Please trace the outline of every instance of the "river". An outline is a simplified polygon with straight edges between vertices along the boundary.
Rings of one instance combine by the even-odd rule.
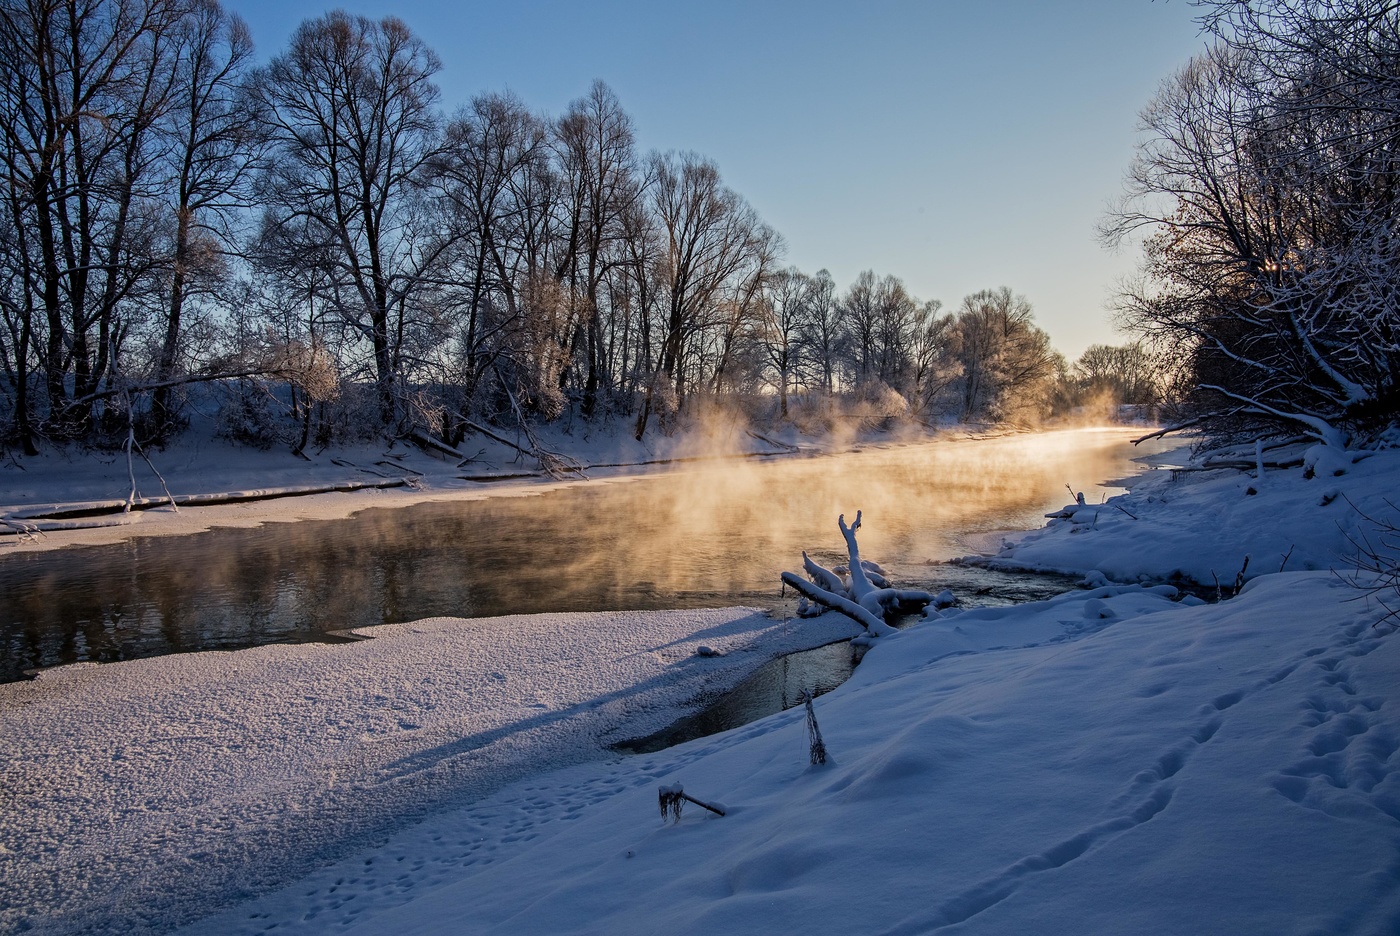
[[[716,462],[632,478],[587,482],[520,496],[520,487],[501,489],[504,496],[368,509],[344,519],[219,529],[180,537],[139,537],[117,544],[0,557],[0,682],[21,679],[27,670],[86,660],[105,662],[171,653],[320,639],[337,630],[437,616],[475,617],[562,610],[621,610],[744,605],[778,607],[780,571],[800,570],[802,549],[829,565],[845,557],[835,517],[863,511],[862,554],[883,564],[898,585],[939,590],[946,586],[971,604],[1032,599],[1066,586],[940,564],[972,551],[993,532],[1039,527],[1045,512],[1068,501],[1067,484],[1094,501],[1119,490],[1110,483],[1143,470],[1124,430],[1082,430],[877,447],[831,455]]]

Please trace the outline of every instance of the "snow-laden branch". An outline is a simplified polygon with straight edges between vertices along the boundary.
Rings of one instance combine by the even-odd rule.
[[[872,635],[880,637],[897,631],[861,605],[853,601],[844,594],[825,590],[792,572],[782,572],[781,577],[783,582],[795,590],[804,597],[825,607],[841,612],[859,623]]]
[[[926,591],[896,589],[890,586],[879,566],[860,558],[856,534],[863,516],[858,512],[855,522],[848,526],[842,514],[838,519],[838,525],[847,544],[849,565],[840,571],[846,572],[845,578],[836,570],[826,568],[813,561],[804,551],[803,560],[806,579],[792,572],[781,573],[782,581],[808,600],[846,615],[861,624],[871,636],[881,636],[896,632],[885,620],[885,616],[903,611],[912,612],[919,611],[935,601],[935,597]]]
[[[1255,411],[1293,422],[1303,426],[1307,432],[1317,438],[1325,444],[1338,450],[1345,450],[1347,446],[1347,435],[1339,428],[1316,416],[1310,414],[1284,411],[1255,399],[1228,390],[1218,385],[1201,384],[1201,389],[1214,391],[1245,404]]]

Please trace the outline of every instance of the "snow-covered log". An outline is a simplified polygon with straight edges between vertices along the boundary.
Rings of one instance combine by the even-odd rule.
[[[783,572],[781,576],[783,582],[810,600],[833,610],[839,611],[861,624],[870,633],[881,637],[896,630],[861,605],[853,601],[844,594],[827,591],[791,572]]]
[[[828,570],[810,559],[805,550],[802,554],[804,568],[811,581],[821,588],[829,592],[845,594],[846,590],[845,583],[836,570]]]
[[[872,635],[877,636],[895,632],[884,620],[891,613],[918,613],[935,600],[933,594],[920,590],[903,590],[890,587],[883,570],[878,564],[861,559],[856,534],[863,518],[859,511],[854,523],[847,527],[843,514],[838,519],[838,525],[847,544],[849,565],[828,570],[814,561],[804,551],[803,562],[807,580],[792,572],[782,572],[782,581],[808,600],[845,614],[860,623]]]

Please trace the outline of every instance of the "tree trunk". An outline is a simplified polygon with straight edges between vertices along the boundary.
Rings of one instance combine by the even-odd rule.
[[[177,226],[174,265],[166,328],[157,370],[157,381],[164,383],[173,378],[179,346],[182,314],[188,265],[191,210],[186,205],[177,210]],[[152,403],[153,426],[159,438],[165,438],[172,429],[170,402],[173,387],[164,384],[154,392]]]

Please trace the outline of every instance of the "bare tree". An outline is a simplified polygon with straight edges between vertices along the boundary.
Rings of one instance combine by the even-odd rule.
[[[306,242],[307,256],[322,256],[329,265],[322,297],[334,304],[344,321],[369,342],[382,424],[391,425],[397,414],[395,388],[404,371],[406,343],[424,311],[417,303],[430,286],[430,274],[452,244],[422,200],[425,170],[438,148],[437,86],[431,80],[440,67],[438,57],[399,20],[391,16],[379,21],[335,11],[303,23],[293,35],[288,49],[259,73],[255,88],[268,113],[277,156],[261,187],[270,221]]]
[[[1141,285],[1127,292],[1120,307],[1127,322],[1192,363],[1191,403],[1218,433],[1304,433],[1337,447],[1386,427],[1400,410],[1400,327],[1394,283],[1400,278],[1396,233],[1400,215],[1400,164],[1394,155],[1399,117],[1400,10],[1393,4],[1361,0],[1271,0],[1257,3],[1208,2],[1205,20],[1221,41],[1167,82],[1142,117],[1147,136],[1129,175],[1128,201],[1108,219],[1110,240],[1142,227],[1150,231]]]
[[[744,274],[729,285],[720,301],[716,305],[711,332],[714,347],[711,383],[715,395],[730,391],[749,391],[760,383],[764,364],[761,343],[755,340],[755,332],[761,329],[766,312],[768,284],[775,272],[774,267],[783,249],[783,243],[778,233],[765,226],[759,226],[753,248],[752,262]]]
[[[5,164],[10,260],[17,265],[8,316],[19,325],[19,343],[10,354],[29,353],[22,345],[38,343],[50,426],[63,434],[88,430],[116,354],[153,292],[160,219],[153,210],[155,171],[162,152],[153,128],[167,110],[174,82],[175,27],[184,10],[172,0],[18,0],[0,5],[0,119]],[[24,385],[17,387],[17,419],[26,449],[32,449],[27,364],[20,362]]]
[[[954,318],[950,315],[940,315],[941,303],[937,300],[930,300],[918,306],[909,330],[907,353],[910,363],[910,402],[918,411],[929,412],[936,399],[961,375],[961,369],[951,353]]]
[[[687,393],[683,362],[688,340],[708,323],[723,290],[762,261],[764,245],[773,242],[765,227],[745,201],[721,182],[717,166],[696,154],[653,155],[651,201],[665,240],[657,266],[664,296],[665,323],[658,361],[646,391],[636,425],[635,437],[642,438],[650,416],[663,398],[679,408]]]
[[[449,222],[460,234],[449,258],[451,264],[445,280],[459,285],[465,320],[457,322],[457,381],[461,387],[463,412],[470,405],[481,382],[493,372],[502,355],[512,350],[511,338],[525,326],[525,315],[540,308],[539,280],[545,275],[535,219],[549,219],[554,191],[549,175],[548,128],[521,101],[510,95],[489,94],[476,97],[447,124],[444,145],[434,168],[441,196],[451,208]],[[551,333],[540,340],[555,340]]]
[[[1161,368],[1157,359],[1140,344],[1114,346],[1095,344],[1086,349],[1074,363],[1072,371],[1083,392],[1093,396],[1106,396],[1115,403],[1130,404],[1151,404],[1159,402],[1162,396]]]
[[[962,369],[959,382],[960,418],[966,421],[985,419],[1001,420],[1040,406],[1043,393],[1056,371],[1058,356],[1050,346],[1048,335],[1034,324],[1032,308],[1024,296],[1014,295],[1008,287],[974,293],[964,299],[952,328],[952,352]]]
[[[580,304],[574,309],[574,347],[582,353],[585,376],[582,389],[582,408],[585,418],[592,415],[602,383],[610,379],[610,366],[602,358],[605,348],[599,300],[601,283],[611,267],[624,261],[625,253],[615,247],[629,232],[625,220],[633,205],[644,195],[637,169],[632,122],[613,92],[603,81],[595,81],[587,95],[573,102],[554,128],[559,166],[567,196],[566,247],[560,259],[560,278],[569,283],[570,293]]]
[[[171,393],[182,350],[183,326],[188,299],[221,273],[223,254],[239,233],[236,213],[247,206],[251,173],[261,136],[263,117],[243,88],[254,51],[246,23],[219,7],[217,0],[195,0],[179,25],[175,89],[168,114],[159,129],[168,136],[171,167],[172,208],[175,217],[168,303],[155,374],[152,413],[155,429],[164,435],[171,427]]]
[[[860,272],[841,300],[841,316],[846,328],[855,386],[859,389],[873,379],[877,369],[876,356],[877,332],[880,316],[880,283],[872,269]]]
[[[799,338],[804,358],[816,371],[818,388],[828,397],[835,393],[846,329],[843,305],[837,301],[835,284],[829,272],[822,268],[812,278]]]
[[[765,353],[766,363],[771,373],[771,381],[779,395],[779,417],[788,418],[788,392],[801,369],[801,331],[809,316],[816,286],[814,279],[792,267],[780,271],[771,278],[762,309],[763,316],[759,326],[759,338]]]

